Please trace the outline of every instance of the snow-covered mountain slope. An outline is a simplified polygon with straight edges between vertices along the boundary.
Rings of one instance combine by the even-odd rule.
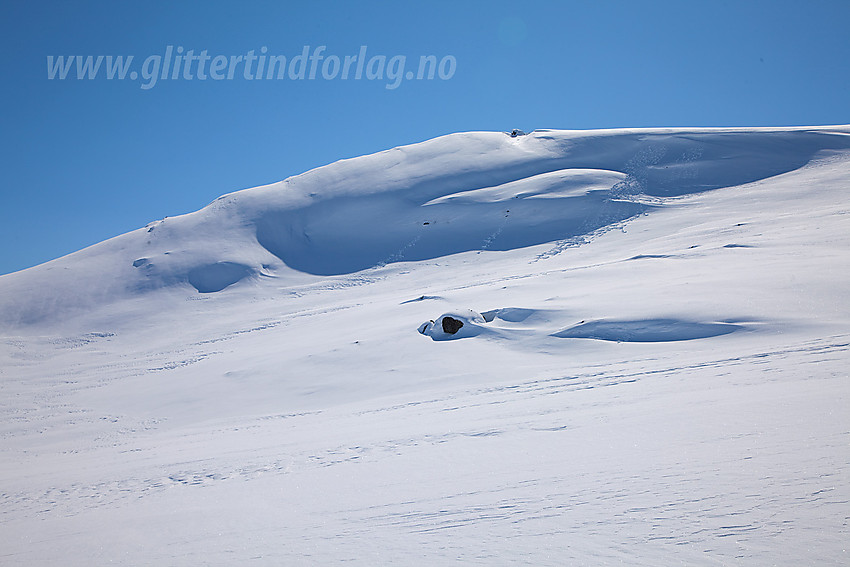
[[[797,169],[822,152],[850,148],[850,136],[842,129],[778,130],[651,130],[576,132],[539,131],[514,138],[501,133],[456,134],[326,166],[276,184],[225,195],[198,212],[154,222],[138,230],[32,269],[0,278],[0,289],[4,289],[0,315],[5,325],[53,322],[64,316],[164,288],[185,288],[190,292],[216,292],[238,283],[274,277],[289,281],[294,272],[325,276],[347,274],[393,262],[429,260],[471,250],[509,250],[573,238],[578,239],[659,206],[660,200],[756,181]]]
[[[540,131],[513,138],[502,133],[462,133],[325,166],[276,184],[225,195],[197,213],[167,219],[41,266],[0,277],[0,494],[0,562],[11,564],[232,564],[255,560],[262,564],[430,564],[460,561],[476,564],[786,564],[846,562],[850,497],[850,302],[850,127],[815,128]]]

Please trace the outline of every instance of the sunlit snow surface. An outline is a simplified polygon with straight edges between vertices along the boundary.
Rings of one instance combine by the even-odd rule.
[[[850,524],[850,127],[788,129],[540,131],[514,138],[502,133],[457,134],[319,168],[280,183],[226,195],[198,212],[165,220],[35,268],[0,278],[0,564],[19,565],[325,565],[346,561],[354,564],[607,565],[791,565],[848,563]],[[455,334],[442,331],[443,314],[465,323]]]

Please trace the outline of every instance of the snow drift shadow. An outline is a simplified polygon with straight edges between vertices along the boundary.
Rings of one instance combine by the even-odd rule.
[[[500,319],[508,322],[519,323],[540,312],[539,310],[523,308],[514,308],[503,308],[482,312],[481,314],[485,321],[489,323],[496,319]]]
[[[242,264],[231,262],[219,262],[212,264],[195,268],[188,272],[188,281],[199,293],[211,293],[220,291],[251,275],[253,271],[250,267]]]
[[[601,320],[582,323],[572,327],[553,334],[552,336],[562,338],[581,338],[620,342],[664,342],[689,340],[706,338],[728,334],[743,328],[739,325],[727,323],[708,323],[696,322],[673,319],[645,319],[643,320]]]
[[[474,250],[505,251],[582,235],[641,214],[649,207],[641,203],[611,200],[609,192],[595,191],[582,196],[543,198],[514,198],[509,201],[482,202],[448,201],[419,206],[397,202],[386,196],[367,198],[340,198],[316,203],[295,211],[275,211],[264,214],[256,223],[258,243],[294,270],[325,276],[352,273],[378,265],[402,261],[421,261]]]

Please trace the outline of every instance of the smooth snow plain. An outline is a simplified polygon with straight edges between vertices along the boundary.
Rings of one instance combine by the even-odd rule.
[[[498,131],[456,134],[318,168],[279,183],[225,195],[197,213],[166,219],[57,260],[0,278],[0,565],[326,565],[344,562],[357,565],[755,565],[848,564],[850,510],[850,126],[799,128],[537,131],[513,138]],[[446,313],[465,322],[456,335],[416,330]]]

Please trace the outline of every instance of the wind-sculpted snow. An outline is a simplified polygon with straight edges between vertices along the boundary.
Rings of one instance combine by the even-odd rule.
[[[612,191],[627,175],[608,172],[560,170],[555,172],[528,177],[498,185],[451,194],[421,202],[404,189],[376,196],[331,199],[291,211],[264,213],[257,225],[257,241],[291,268],[318,275],[333,275],[356,272],[377,265],[400,261],[420,261],[472,250],[509,250],[582,235],[634,216],[646,210],[647,205],[612,198]]]
[[[503,308],[480,313],[471,310],[453,311],[421,324],[418,331],[436,341],[454,340],[482,336],[507,340],[527,340],[531,338],[542,343],[546,336],[571,339],[591,339],[618,342],[663,342],[695,340],[719,336],[745,329],[744,324],[725,322],[702,322],[665,318],[651,318],[636,320],[608,320],[582,321],[568,328],[551,333],[551,328],[563,322],[567,314],[553,311],[518,308]],[[460,323],[459,329],[447,328],[446,320]]]
[[[631,321],[595,321],[582,323],[554,334],[553,336],[564,338],[582,338],[621,342],[658,342],[692,340],[718,336],[731,333],[742,328],[739,324],[685,321],[670,319],[646,319]]]
[[[404,150],[389,170],[410,167],[415,173],[399,181],[372,174],[359,179],[356,175],[320,188],[310,204],[289,209],[263,212],[256,224],[258,242],[291,268],[314,274],[329,275],[354,272],[387,262],[425,260],[471,250],[507,250],[585,235],[643,213],[651,207],[640,197],[672,197],[737,185],[784,173],[805,165],[819,150],[850,147],[850,138],[826,133],[800,131],[763,133],[719,132],[569,133],[544,131],[513,139],[496,134],[457,135],[458,140],[445,140],[445,151],[438,144],[443,138]],[[461,171],[452,171],[443,164],[466,151],[470,158]],[[433,171],[421,172],[422,157],[409,155],[427,149]],[[308,173],[298,182],[314,181]],[[345,162],[328,167],[344,170]],[[456,148],[464,140],[469,147]]]
[[[252,270],[247,266],[231,262],[219,262],[209,265],[197,267],[190,270],[188,274],[188,280],[191,285],[201,293],[210,293],[220,291],[238,282],[252,274]]]

